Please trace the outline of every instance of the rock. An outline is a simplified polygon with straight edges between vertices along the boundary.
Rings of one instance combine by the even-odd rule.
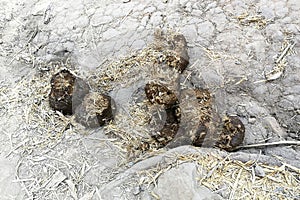
[[[1,176],[0,181],[0,199],[22,199],[23,194],[20,183],[18,182],[13,182],[15,178],[15,167],[14,163],[13,163],[7,159],[3,158],[0,158],[0,172]]]
[[[85,81],[80,78],[77,77],[66,69],[64,69],[53,76],[51,80],[51,91],[49,95],[49,102],[50,106],[53,110],[57,110],[61,112],[66,115],[71,115],[82,101],[84,97],[89,91],[90,90],[89,86]]]
[[[196,179],[197,175],[197,169],[195,164],[191,163],[186,163],[188,164],[183,164],[171,169],[163,174],[158,178],[158,183],[156,188],[154,188],[154,192],[162,199],[166,200],[181,199],[195,199],[199,200],[210,199],[223,199],[219,195],[215,194],[211,191],[205,187],[199,186]]]
[[[113,119],[113,111],[114,109],[112,105],[113,103],[111,97],[99,93],[93,92],[85,96],[85,97],[81,105],[76,109],[75,114],[75,120],[83,125],[88,128],[95,128],[101,126],[102,126]]]
[[[255,165],[254,170],[256,176],[261,177],[265,177],[265,173],[263,169],[263,168],[258,165]]]
[[[287,133],[283,130],[277,121],[274,117],[265,117],[263,120],[264,125],[271,131],[275,134],[282,138],[286,138],[287,137]]]

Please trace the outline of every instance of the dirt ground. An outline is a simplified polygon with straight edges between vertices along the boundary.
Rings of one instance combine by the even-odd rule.
[[[0,146],[0,199],[188,199],[300,199],[300,55],[300,0],[252,0],[248,1],[236,0],[203,1],[191,0],[142,0],[62,1],[30,0],[22,2],[17,0],[0,0],[0,8]],[[139,129],[140,118],[132,104],[132,95],[151,78],[157,78],[148,74],[150,69],[133,62],[154,40],[154,33],[157,29],[178,31],[186,37],[190,62],[188,68],[176,79],[180,85],[188,84],[209,89],[213,95],[215,109],[221,115],[237,115],[245,125],[246,131],[244,145],[282,143],[278,145],[249,147],[230,153],[214,148],[198,148],[188,145],[170,149],[166,148],[132,156],[129,146],[136,145],[135,136],[147,130]],[[94,91],[106,92],[116,100],[117,113],[114,122],[108,126],[96,129],[86,129],[75,122],[73,116],[65,116],[49,108],[50,77],[61,68],[67,68],[88,81]],[[110,77],[109,81],[101,82],[105,77]]]

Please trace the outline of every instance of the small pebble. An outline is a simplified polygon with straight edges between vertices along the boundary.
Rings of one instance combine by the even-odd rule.
[[[132,192],[133,192],[134,195],[136,195],[140,194],[141,190],[142,189],[138,186],[134,187]]]
[[[255,175],[262,178],[263,177],[265,177],[265,173],[263,169],[263,168],[258,165],[255,165],[254,169]]]
[[[250,124],[254,124],[256,121],[256,117],[249,117],[248,121]]]

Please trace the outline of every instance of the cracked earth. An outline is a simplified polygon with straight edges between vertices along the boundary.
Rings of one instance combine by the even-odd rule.
[[[69,0],[63,1],[29,0],[25,2],[1,0],[0,5],[0,73],[0,149],[0,199],[242,199],[255,199],[255,195],[264,199],[299,199],[300,137],[300,4],[298,0],[253,0],[249,1],[235,0],[204,1],[188,0],[117,1],[113,0],[98,1],[88,0],[73,1]],[[186,37],[190,63],[179,79],[186,81],[195,86],[208,88],[213,95],[216,109],[218,113],[238,116],[246,128],[244,145],[288,141],[292,141],[295,145],[275,145],[241,149],[233,153],[229,153],[212,148],[198,148],[187,145],[171,149],[166,148],[143,157],[128,157],[121,138],[107,134],[105,128],[85,129],[72,122],[72,117],[66,117],[49,109],[48,96],[50,89],[50,76],[62,65],[72,68],[80,77],[87,79],[95,91],[106,91],[114,98],[121,114],[128,115],[127,111],[131,95],[141,84],[139,74],[118,77],[119,82],[108,89],[94,85],[95,74],[103,74],[111,63],[135,54],[145,48],[155,40],[154,33],[157,29],[177,31]],[[247,169],[261,179],[269,177],[268,170],[277,168],[289,171],[293,178],[286,184],[281,179],[279,184],[258,192],[241,191],[242,184],[232,180],[218,186],[213,186],[203,180],[209,178],[214,171],[202,169],[204,160],[219,167],[228,161],[224,158],[244,163],[254,162]],[[230,175],[240,178],[244,175],[237,170]],[[124,130],[128,131],[133,128],[130,123]]]

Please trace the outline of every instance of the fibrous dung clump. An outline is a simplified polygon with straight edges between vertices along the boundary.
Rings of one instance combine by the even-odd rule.
[[[85,81],[80,78],[76,77],[74,74],[69,71],[65,69],[64,69],[54,75],[51,79],[51,91],[49,95],[49,101],[50,107],[54,110],[60,111],[61,112],[66,115],[70,115],[73,114],[78,105],[81,103],[84,97],[89,91],[90,90],[89,86]]]
[[[148,99],[151,103],[155,103],[167,106],[171,106],[178,102],[178,100],[175,94],[165,86],[160,84],[154,83],[147,83],[145,87],[145,92]]]
[[[159,61],[159,62],[163,62],[167,64],[168,66],[176,69],[181,73],[186,69],[189,64],[189,57],[187,49],[187,42],[185,38],[182,34],[176,33],[168,33],[166,34],[160,31],[157,31],[155,35],[157,40],[160,44],[157,49],[163,51],[163,56]]]
[[[198,105],[197,106],[199,114],[199,123],[198,128],[195,133],[192,144],[195,146],[202,146],[203,142],[209,131],[209,126],[211,122],[212,114],[212,100],[210,92],[206,89],[201,88],[197,88],[194,90]]]
[[[181,117],[178,98],[176,96],[174,92],[170,90],[165,86],[161,84],[153,83],[147,83],[145,87],[145,91],[147,99],[152,103],[155,104],[153,103],[159,104],[164,106],[166,115],[165,122],[163,128],[157,133],[152,135],[152,137],[155,141],[157,147],[163,147],[167,145],[175,136],[179,128],[180,118]]]
[[[243,142],[245,134],[245,128],[243,124],[237,116],[226,116],[223,121],[223,128],[218,140],[217,145],[218,147],[228,151],[233,151],[236,147],[240,146]]]
[[[100,93],[94,92],[93,92],[86,95],[81,105],[79,105],[75,112],[75,120],[86,127],[91,128],[95,128],[101,126],[102,126],[113,119],[113,103],[111,97]]]

